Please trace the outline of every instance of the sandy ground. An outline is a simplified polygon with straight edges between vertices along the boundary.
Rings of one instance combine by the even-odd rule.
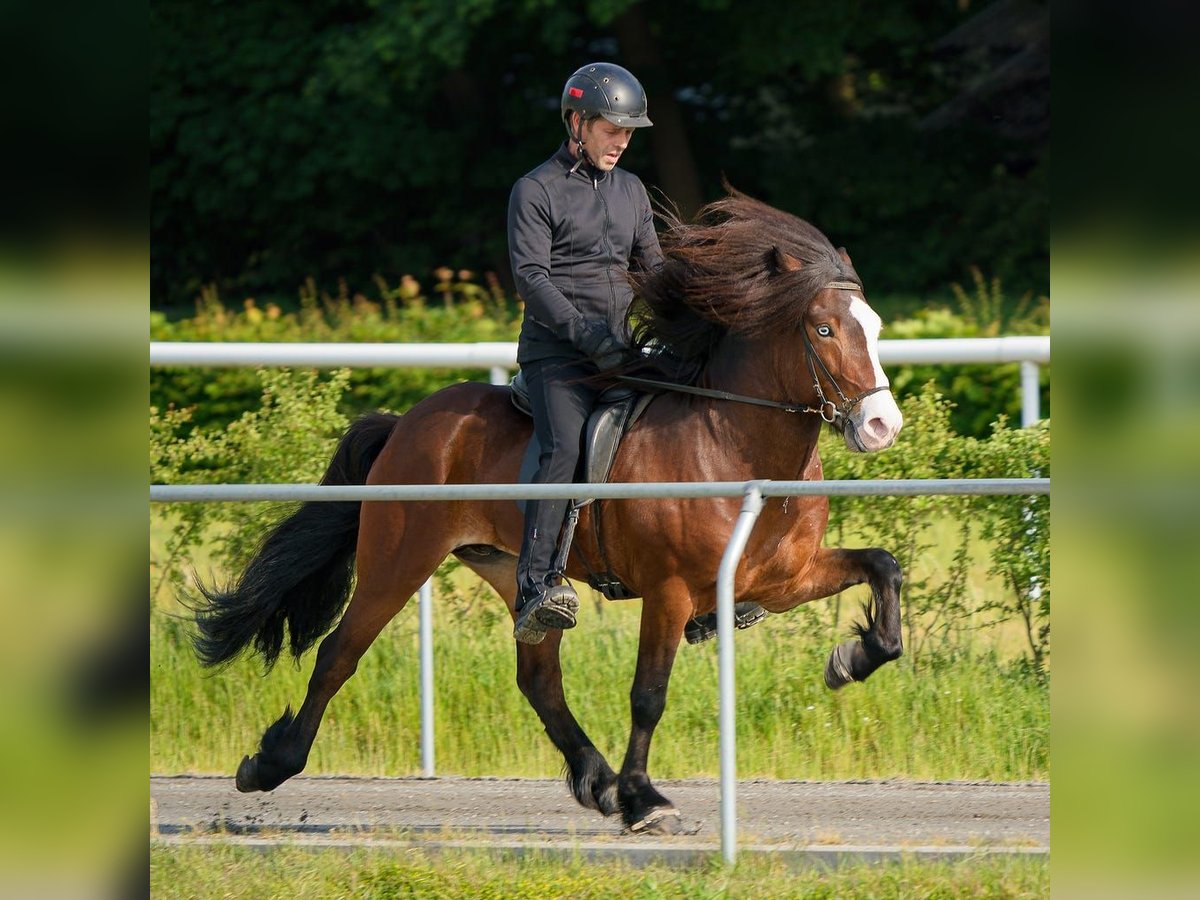
[[[321,842],[336,838],[388,837],[409,840],[465,840],[541,847],[612,841],[662,842],[702,850],[720,844],[719,784],[714,780],[663,781],[656,784],[676,805],[693,834],[663,838],[623,836],[620,821],[579,807],[558,780],[490,778],[387,778],[296,777],[271,793],[239,794],[228,776],[151,776],[151,836],[160,841],[263,838]],[[744,781],[737,786],[737,830],[739,844],[782,849],[802,847],[1017,849],[1043,853],[1049,850],[1049,785],[1042,783],[928,783],[899,781],[835,782]]]

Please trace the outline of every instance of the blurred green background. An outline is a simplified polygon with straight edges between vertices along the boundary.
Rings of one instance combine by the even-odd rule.
[[[626,65],[644,82],[654,127],[637,134],[621,163],[688,213],[720,195],[722,176],[742,190],[811,221],[848,250],[873,294],[914,298],[946,292],[976,264],[1016,295],[1047,293],[1049,246],[1049,13],[1044,3],[925,0],[779,4],[770,0],[596,0],[573,4],[528,0],[356,0],[320,0],[305,4],[160,0],[151,6],[150,168],[153,305],[190,305],[204,285],[213,284],[226,295],[291,297],[309,275],[323,291],[345,278],[354,292],[369,286],[373,275],[426,278],[436,265],[494,273],[510,288],[504,218],[511,184],[550,155],[566,135],[558,117],[561,86],[574,69],[598,58]]]

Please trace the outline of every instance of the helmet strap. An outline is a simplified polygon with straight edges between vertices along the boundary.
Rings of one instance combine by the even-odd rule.
[[[579,119],[579,126],[577,131],[574,129],[569,129],[570,138],[575,141],[578,147],[579,157],[569,171],[572,173],[576,172],[586,161],[592,168],[596,168],[595,164],[586,150],[585,143],[583,139],[583,128],[585,120],[582,114],[572,110],[568,115],[568,122],[570,122],[572,116],[578,115]]]

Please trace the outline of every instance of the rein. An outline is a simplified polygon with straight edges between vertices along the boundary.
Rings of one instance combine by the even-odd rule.
[[[885,386],[871,388],[852,398],[847,397],[811,342],[807,328],[801,325],[806,351],[806,360],[819,404],[815,407],[805,403],[792,403],[763,399],[735,393],[631,376],[618,376],[619,381],[709,398],[744,403],[782,410],[791,413],[807,413],[819,415],[824,422],[836,426],[839,419],[846,420],[853,409],[866,397],[889,389]],[[818,365],[840,400],[840,405],[828,399],[821,386],[817,370]],[[827,284],[825,288],[862,290],[860,286],[852,282],[835,281]],[[846,422],[838,426],[844,430]]]

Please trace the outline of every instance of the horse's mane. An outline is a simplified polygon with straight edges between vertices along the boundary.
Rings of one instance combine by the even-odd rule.
[[[826,236],[809,223],[741,193],[726,185],[728,195],[702,208],[692,222],[683,222],[675,211],[659,204],[658,213],[666,228],[660,239],[665,261],[657,270],[636,272],[631,276],[636,297],[629,314],[635,347],[651,351],[643,359],[658,375],[686,383],[698,379],[716,347],[728,333],[755,337],[795,328],[818,292],[831,281],[862,282],[851,264],[843,260]],[[785,268],[781,253],[802,264],[798,269]]]

